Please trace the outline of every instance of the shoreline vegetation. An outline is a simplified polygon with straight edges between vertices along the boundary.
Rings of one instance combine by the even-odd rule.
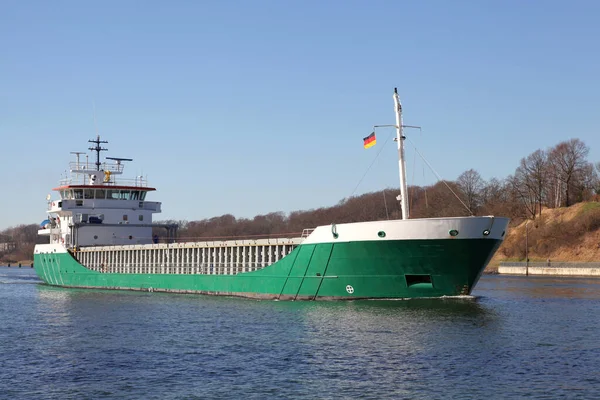
[[[587,160],[589,147],[579,139],[570,139],[545,150],[537,150],[522,159],[513,174],[503,179],[492,178],[486,182],[475,169],[466,170],[454,181],[441,181],[429,186],[408,186],[411,218],[449,217],[475,215],[492,215],[510,217],[511,221],[506,239],[489,264],[485,272],[494,273],[501,261],[546,261],[583,262],[600,261],[600,162],[592,163]],[[178,225],[178,241],[191,241],[249,237],[288,236],[300,236],[303,230],[321,225],[393,219],[401,219],[401,209],[396,197],[398,188],[388,188],[383,190],[345,198],[333,206],[287,213],[274,212],[249,218],[237,218],[231,214],[195,221],[156,221],[165,224]],[[0,232],[0,265],[30,265],[35,244],[44,243],[47,239],[37,236],[39,225],[31,224],[8,228]],[[155,233],[163,240],[164,230],[156,229]]]
[[[551,209],[543,209],[541,215],[534,220],[529,219],[513,220],[504,242],[486,268],[486,273],[497,273],[499,262],[525,262],[528,256],[530,262],[546,262],[550,260],[556,262],[600,262],[600,201],[578,203],[571,206]],[[252,220],[238,220],[230,215],[212,218],[208,220],[188,222],[182,221],[167,221],[179,225],[182,233],[178,239],[185,241],[244,236],[244,226],[257,222],[264,226],[277,222],[284,225],[285,217],[282,213],[273,213],[256,217]],[[35,242],[26,241],[35,233],[37,238],[37,225],[22,225],[9,230],[16,236],[26,240],[16,242],[11,250],[0,252],[0,266],[18,267],[19,262],[23,267],[29,267],[33,261],[25,255],[32,254]],[[376,197],[383,196],[383,192],[376,192],[360,196],[366,203]],[[209,235],[194,235],[197,230],[213,233]],[[393,194],[393,190],[385,190],[386,194]],[[325,215],[330,208],[321,209]],[[276,235],[286,232],[272,232]]]
[[[569,207],[545,208],[536,219],[513,219],[505,240],[485,270],[486,273],[497,273],[500,261],[525,262],[528,256],[530,262],[600,262],[600,201],[577,203]],[[370,193],[348,200],[333,207],[310,211],[296,212],[287,218],[283,213],[274,213],[258,216],[253,219],[237,219],[230,214],[205,220],[189,222],[181,221],[167,221],[176,224],[180,227],[179,240],[188,241],[259,235],[263,227],[271,227],[269,234],[278,235],[286,233],[288,224],[294,223],[303,224],[335,211],[341,212],[339,208],[349,208],[347,216],[361,211],[366,214],[370,211],[375,211],[368,206],[384,195],[393,197],[394,193],[391,189],[386,191]],[[18,267],[19,262],[24,267],[29,267],[33,261],[27,255],[32,254],[35,243],[40,241],[37,235],[38,225],[20,225],[0,233],[5,236],[8,230],[13,236],[21,239],[12,245],[10,250],[0,252],[0,266]],[[300,235],[301,229],[296,234]]]

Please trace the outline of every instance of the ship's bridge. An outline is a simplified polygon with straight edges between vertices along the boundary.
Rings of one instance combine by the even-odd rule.
[[[59,200],[51,200],[51,196],[47,195],[49,222],[37,233],[50,236],[50,243],[61,243],[68,247],[93,245],[136,244],[152,243],[153,235],[152,231],[153,227],[173,228],[162,224],[152,224],[152,214],[161,212],[161,202],[146,201],[146,194],[157,189],[148,186],[147,180],[141,175],[131,179],[123,179],[124,161],[134,161],[129,158],[106,157],[104,162],[100,162],[100,152],[108,150],[100,146],[103,142],[98,135],[97,140],[89,140],[96,146],[88,148],[96,153],[95,162],[90,162],[86,156],[85,162],[80,157],[84,152],[73,152],[76,156],[76,161],[69,164],[70,175],[61,180],[58,187],[52,189],[59,194]]]
[[[147,193],[156,189],[151,187],[131,186],[99,185],[66,185],[52,189],[60,194],[60,201],[48,201],[48,212],[58,212],[82,208],[99,209],[132,209],[145,210],[153,212],[160,212],[160,202],[150,201],[145,201]]]
[[[52,189],[60,194],[60,200],[48,201],[48,213],[56,217],[57,225],[60,229],[60,236],[53,239],[69,246],[105,245],[110,244],[139,244],[150,243],[152,239],[152,214],[161,212],[161,203],[154,201],[146,201],[146,193],[157,190],[151,187],[143,186],[125,186],[110,184],[97,184],[93,185],[70,185],[60,186]],[[51,235],[55,232],[47,232]]]

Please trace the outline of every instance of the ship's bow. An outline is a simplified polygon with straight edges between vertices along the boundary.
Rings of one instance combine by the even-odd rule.
[[[320,248],[327,249],[326,256],[311,258],[306,276],[310,276],[314,269],[320,277],[317,298],[400,298],[453,296],[470,294],[490,260],[504,239],[508,223],[508,218],[486,217],[461,217],[387,221],[335,225],[319,227],[301,247],[314,246],[313,254],[323,253]],[[321,259],[324,267],[312,266]]]

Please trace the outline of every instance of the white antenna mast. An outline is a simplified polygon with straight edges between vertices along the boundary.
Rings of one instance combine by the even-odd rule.
[[[93,112],[94,126],[96,134],[99,138],[97,123],[96,118],[95,105],[95,101],[93,101]]]
[[[402,219],[405,220],[409,218],[409,205],[406,178],[406,170],[404,148],[404,141],[405,137],[402,130],[403,127],[402,122],[402,108],[397,91],[395,87],[393,98],[394,98],[396,117],[396,138],[398,145],[399,172],[400,188],[400,195],[398,199],[401,203]]]
[[[407,185],[406,176],[406,171],[404,147],[404,141],[406,138],[403,134],[403,128],[412,128],[421,129],[421,126],[403,125],[402,122],[402,108],[397,91],[395,87],[393,96],[395,105],[396,121],[396,125],[374,125],[374,129],[385,127],[392,127],[396,128],[396,136],[395,140],[398,144],[399,175],[400,185],[400,195],[395,198],[401,202],[402,218],[404,220],[409,219],[409,206]]]

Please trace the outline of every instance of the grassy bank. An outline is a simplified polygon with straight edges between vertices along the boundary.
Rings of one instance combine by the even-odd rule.
[[[542,215],[533,220],[524,221],[515,226],[511,226],[504,242],[490,263],[486,271],[492,273],[497,270],[499,263],[503,261],[526,261],[527,257],[532,262],[556,261],[573,262],[600,262],[600,202],[586,202],[567,207],[543,210]]]

